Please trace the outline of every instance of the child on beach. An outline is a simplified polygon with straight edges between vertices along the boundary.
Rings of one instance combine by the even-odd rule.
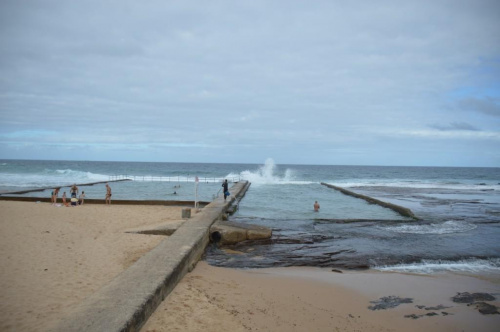
[[[64,206],[68,206],[68,203],[66,201],[66,192],[63,192],[62,199],[63,204]]]
[[[79,197],[79,205],[83,205],[84,203],[85,194],[83,190]]]

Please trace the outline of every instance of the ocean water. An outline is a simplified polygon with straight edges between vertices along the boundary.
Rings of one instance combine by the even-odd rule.
[[[347,268],[364,268],[413,273],[438,273],[443,270],[465,273],[484,273],[500,275],[500,168],[400,167],[297,165],[276,165],[271,158],[260,164],[147,163],[120,162],[0,160],[0,193],[36,188],[48,188],[64,186],[61,191],[68,191],[71,184],[130,179],[124,182],[110,182],[114,199],[159,200],[195,200],[195,177],[199,177],[198,200],[209,201],[221,193],[221,182],[226,178],[231,182],[245,180],[252,182],[250,188],[239,204],[239,209],[230,219],[235,221],[263,225],[273,229],[273,238],[259,243],[241,243],[230,248],[241,252],[233,255],[216,246],[211,246],[204,257],[210,264],[229,267],[311,266]],[[419,217],[417,221],[402,217],[393,211],[341,193],[322,185],[322,182],[340,186],[355,192],[409,208]],[[80,186],[88,198],[104,199],[105,191],[104,183],[91,186]],[[49,197],[51,189],[21,196]],[[321,204],[320,212],[314,212],[312,207],[315,200]],[[345,219],[358,219],[357,223],[345,223]]]

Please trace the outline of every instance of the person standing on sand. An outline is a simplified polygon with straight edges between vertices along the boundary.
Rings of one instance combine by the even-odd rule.
[[[54,189],[51,193],[51,202],[53,206],[56,202],[56,198],[55,191],[57,189]]]
[[[318,202],[316,201],[315,200],[314,206],[314,210],[315,212],[319,212],[320,206]]]
[[[55,188],[54,193],[53,191],[54,198],[54,202],[52,203],[57,204],[58,193],[59,193],[60,188]]]
[[[111,192],[111,188],[108,184],[107,182],[106,184],[106,189],[105,204],[106,204],[110,205],[111,203],[111,196],[112,196]]]
[[[79,191],[77,186],[75,185],[77,184],[73,184],[73,186],[71,188],[70,193],[71,191],[71,196],[72,198],[76,198]]]
[[[66,192],[63,192],[62,199],[63,205],[68,206],[68,204],[66,202]]]
[[[222,185],[224,193],[224,200],[226,200],[226,198],[229,194],[228,189],[228,184],[227,179],[225,179]]]

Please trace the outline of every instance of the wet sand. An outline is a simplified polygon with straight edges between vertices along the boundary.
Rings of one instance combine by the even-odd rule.
[[[479,292],[496,293],[497,300],[489,302],[500,307],[500,281],[497,276],[489,278],[448,274],[433,276],[421,276],[376,272],[351,272],[337,273],[327,269],[303,268],[284,268],[253,270],[242,270],[219,268],[200,262],[192,272],[186,275],[143,327],[142,331],[349,331],[497,331],[500,324],[500,315],[482,315],[472,306],[452,302],[450,298],[460,292]],[[47,203],[10,202],[0,201],[0,262],[2,269],[0,280],[0,331],[47,331],[85,297],[95,292],[165,238],[161,236],[130,234],[127,230],[180,221],[182,207],[90,205],[75,208],[55,207]],[[404,303],[392,309],[370,310],[371,302],[387,296],[412,298],[413,303]],[[434,317],[426,315],[435,311]],[[407,314],[417,318],[405,318]]]
[[[448,274],[436,276],[422,276],[375,272],[351,272],[337,273],[327,269],[303,268],[284,268],[253,270],[241,270],[213,267],[201,261],[194,271],[186,276],[155,312],[142,330],[147,332],[180,331],[348,331],[497,331],[500,324],[500,315],[483,315],[471,306],[452,302],[451,297],[460,292],[483,292],[496,293],[500,299],[500,280],[486,280],[473,277]],[[394,308],[382,310],[370,310],[371,302],[387,296],[396,296],[413,299],[413,303],[404,303]],[[418,318],[404,317],[408,315],[423,316]],[[500,305],[498,300],[489,303]]]

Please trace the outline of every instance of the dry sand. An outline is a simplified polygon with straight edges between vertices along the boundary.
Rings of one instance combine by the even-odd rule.
[[[154,247],[165,237],[161,236],[124,233],[128,229],[178,221],[180,220],[182,207],[149,206],[99,205],[86,204],[78,207],[56,207],[49,203],[17,202],[0,201],[0,331],[46,331],[76,304],[100,288]]]
[[[201,261],[194,270],[186,276],[160,306],[141,331],[215,331],[219,332],[240,331],[499,331],[500,315],[482,315],[472,307],[451,302],[450,298],[458,292],[493,292],[500,299],[500,280],[448,274],[437,276],[419,276],[389,273],[365,272],[346,272],[341,274],[322,269],[306,268],[288,268],[253,270],[240,270],[212,267]],[[165,237],[124,233],[128,230],[180,221],[182,207],[103,205],[86,205],[77,208],[55,207],[47,203],[0,202],[0,262],[2,269],[0,281],[0,331],[47,331],[77,303],[97,290],[159,243]],[[402,304],[392,309],[372,311],[368,309],[372,301],[391,295],[413,298],[413,303]],[[407,314],[424,315],[435,311],[437,316],[424,316],[418,319],[404,318]],[[417,305],[432,307],[442,305],[449,308],[432,310],[418,309]],[[500,306],[500,301],[490,303]]]

